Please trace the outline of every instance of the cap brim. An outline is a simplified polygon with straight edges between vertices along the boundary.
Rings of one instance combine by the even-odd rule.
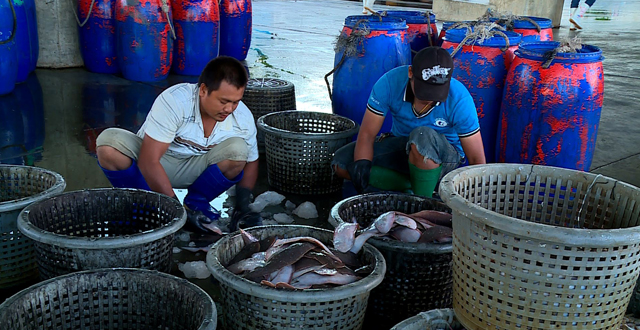
[[[432,84],[416,79],[414,82],[414,95],[419,99],[424,101],[428,101],[443,102],[447,99],[449,91],[450,85],[450,80],[443,84]]]

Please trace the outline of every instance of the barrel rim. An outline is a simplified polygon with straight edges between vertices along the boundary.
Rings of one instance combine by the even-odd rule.
[[[312,111],[292,110],[288,110],[284,111],[274,112],[263,115],[258,119],[256,125],[258,129],[262,130],[266,133],[276,134],[281,137],[298,139],[302,138],[305,140],[338,140],[352,137],[354,135],[358,132],[359,126],[355,121],[343,116],[331,113],[325,113]],[[265,121],[271,116],[277,116],[291,114],[298,114],[324,115],[337,117],[348,122],[352,127],[344,131],[331,133],[326,133],[304,132],[306,133],[293,132],[268,125]]]
[[[484,164],[482,165],[474,165],[456,169],[447,174],[441,181],[439,191],[440,196],[448,206],[452,208],[454,215],[458,213],[474,222],[516,235],[525,235],[529,238],[568,245],[604,248],[621,245],[629,245],[640,242],[640,226],[615,229],[589,229],[569,228],[531,222],[508,216],[492,211],[470,202],[456,192],[454,182],[467,172],[490,172],[498,166],[506,168],[502,171],[529,173],[530,177],[538,171],[544,173],[552,170],[566,178],[579,176],[593,180],[598,175],[590,173],[550,166],[519,164]],[[640,195],[640,189],[631,185],[606,176],[600,178],[616,183],[618,190],[622,187],[634,191]]]
[[[29,220],[29,214],[31,210],[44,200],[33,203],[22,210],[18,216],[17,223],[18,229],[26,236],[37,242],[65,248],[95,250],[130,248],[149,243],[166,237],[176,232],[183,227],[186,222],[187,216],[186,211],[178,200],[156,192],[125,188],[99,188],[97,189],[88,189],[73,191],[55,196],[54,198],[63,198],[64,196],[73,195],[85,194],[93,192],[117,192],[136,193],[143,192],[151,195],[155,195],[160,199],[165,199],[168,203],[172,203],[178,209],[182,209],[181,215],[176,216],[167,224],[162,227],[139,233],[128,235],[113,237],[87,237],[63,235],[50,232],[41,229],[32,224]]]
[[[407,30],[408,28],[406,20],[401,18],[388,16],[379,18],[378,16],[372,15],[352,15],[346,17],[344,23],[344,28],[352,28],[355,26],[356,22],[362,19],[366,20],[365,26],[372,31],[378,31],[401,30]]]
[[[391,17],[396,17],[401,18],[405,20],[407,24],[426,24],[430,23],[432,24],[437,23],[436,16],[433,12],[429,12],[429,17],[425,16],[425,11],[393,10],[386,10],[384,11],[378,11],[378,14],[386,13],[386,16]]]
[[[54,185],[40,193],[22,198],[3,202],[0,202],[0,213],[13,211],[24,208],[30,204],[56,195],[62,192],[66,187],[66,182],[63,177],[59,173],[39,167],[18,165],[10,165],[0,164],[0,171],[4,168],[13,169],[24,169],[28,171],[38,171],[52,176],[56,179]]]
[[[244,294],[261,298],[296,303],[335,301],[353,297],[368,293],[381,283],[386,272],[386,263],[384,258],[378,250],[369,244],[364,245],[363,253],[371,254],[375,263],[374,270],[367,276],[353,283],[332,288],[323,289],[287,290],[272,288],[250,281],[229,271],[223,266],[215,253],[224,243],[240,236],[239,230],[224,237],[213,245],[206,256],[206,264],[211,273],[222,285],[226,285]],[[246,230],[248,232],[270,229],[304,229],[332,234],[330,230],[304,225],[270,225],[254,227]]]
[[[469,40],[465,45],[471,45],[489,47],[506,47],[506,42],[504,38],[498,35],[485,39],[483,43],[479,43],[477,39],[470,43]],[[445,35],[445,41],[454,43],[458,43],[462,42],[466,36],[468,30],[465,28],[458,28],[454,29],[447,29]],[[508,38],[510,47],[520,45],[522,38],[522,34],[510,31],[503,31]]]
[[[559,46],[561,42],[555,41],[537,41],[535,42],[523,42],[515,52],[517,57],[543,62],[547,61],[546,53],[553,50]],[[557,53],[554,58],[553,62],[574,63],[594,63],[603,61],[604,57],[600,48],[592,45],[583,44],[582,50],[586,52],[574,53]]]
[[[553,27],[552,20],[548,18],[531,16],[521,16],[519,17],[531,19],[542,29],[550,29]],[[538,29],[534,24],[527,20],[521,19],[515,19],[511,22],[513,22],[513,28],[516,29]],[[492,22],[498,21],[501,18],[495,17],[488,19]]]

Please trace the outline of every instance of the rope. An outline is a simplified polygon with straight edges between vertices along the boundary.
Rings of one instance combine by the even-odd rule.
[[[3,41],[0,42],[0,45],[6,44],[14,40],[16,32],[17,26],[17,19],[15,10],[12,0],[8,0],[11,10],[12,10],[13,20],[12,32],[10,36],[7,40]]]
[[[372,14],[378,17],[380,22],[382,22],[383,21],[382,17],[384,16],[382,15],[381,14],[376,12],[368,7],[366,7],[364,8]],[[384,12],[385,14],[386,16],[386,11]]]
[[[558,46],[552,50],[546,52],[543,56],[546,60],[542,65],[542,68],[547,69],[550,67],[553,61],[558,53],[576,53],[578,49],[582,49],[582,44],[581,39],[576,36],[572,39],[566,38],[562,40]]]
[[[74,4],[72,0],[69,0],[73,12],[78,25],[81,28],[87,23],[91,15],[95,2],[95,0],[92,0],[89,10],[85,19],[82,23],[80,21],[77,13],[75,9],[72,8],[74,8]]]
[[[585,202],[589,195],[592,189],[596,182],[602,175],[601,174],[597,174],[592,183],[589,185],[585,194],[585,197],[582,199],[580,207],[578,211],[577,222],[578,228],[580,228],[580,218]]]
[[[176,38],[175,30],[173,24],[172,26],[172,21],[170,16],[169,15],[169,9],[168,0],[162,0],[162,9],[165,13],[171,30],[173,39],[175,40]]]
[[[429,11],[425,11],[424,15],[427,17],[428,29],[428,34],[429,44],[430,46],[434,46],[433,43],[431,24],[430,15],[431,14]]]
[[[338,37],[335,43],[335,52],[343,52],[341,59],[330,72],[325,75],[324,78],[328,91],[330,100],[332,100],[332,93],[328,77],[337,71],[337,70],[343,63],[347,56],[355,56],[357,52],[357,46],[365,36],[369,34],[369,29],[365,26],[359,27],[368,19],[361,19],[356,22],[351,32],[348,36],[344,37],[342,32]]]
[[[467,33],[464,39],[458,45],[454,50],[451,55],[452,59],[456,55],[459,50],[466,44],[472,44],[477,41],[480,45],[483,43],[485,39],[493,37],[497,35],[504,38],[506,42],[505,48],[501,48],[503,52],[507,51],[510,46],[509,39],[505,33],[501,31],[502,27],[494,23],[489,25],[480,24],[476,25],[473,32],[470,32],[470,27],[467,27]]]

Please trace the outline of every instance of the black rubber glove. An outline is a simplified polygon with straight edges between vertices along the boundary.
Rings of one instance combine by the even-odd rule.
[[[251,200],[251,191],[244,187],[236,186],[236,203],[229,227],[229,231],[234,231],[240,228],[246,229],[245,228],[262,225],[262,219],[259,213],[251,211],[249,207]]]
[[[185,210],[187,214],[187,220],[184,226],[184,230],[185,229],[192,232],[210,234],[213,232],[204,226],[207,224],[211,224],[213,221],[206,216],[200,211],[194,211],[189,209],[185,207]],[[181,202],[175,194],[173,198],[179,202]]]
[[[348,166],[347,170],[351,178],[351,180],[355,188],[358,193],[363,193],[368,186],[369,182],[370,173],[372,166],[372,161],[363,159],[355,161]]]

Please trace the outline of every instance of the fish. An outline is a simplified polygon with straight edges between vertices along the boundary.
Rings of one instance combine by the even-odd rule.
[[[260,251],[267,251],[273,244],[277,238],[275,236],[271,236],[263,239],[259,241],[260,247]]]
[[[216,224],[212,222],[210,223],[200,222],[200,223],[202,226],[210,231],[219,235],[222,236],[229,233],[224,233]]]
[[[326,251],[329,256],[338,260],[340,259],[334,255],[325,244],[316,239],[311,237],[306,236],[304,237],[297,237],[286,239],[280,239],[276,240],[272,246],[272,247],[276,247],[287,244],[298,242],[308,242],[314,244],[319,247]]]
[[[279,253],[273,255],[269,258],[264,266],[255,268],[254,270],[244,275],[246,279],[259,283],[272,273],[286,266],[292,265],[302,258],[306,253],[312,250],[316,246],[312,243],[308,242],[300,242],[298,243],[294,243],[278,252]]]
[[[361,267],[362,265],[358,257],[355,253],[349,251],[344,253],[338,251],[334,249],[332,249],[332,251],[335,255],[339,257],[343,264],[350,268],[355,269]]]
[[[349,251],[353,247],[355,239],[356,232],[358,228],[358,223],[353,223],[343,222],[335,229],[334,234],[333,242],[334,248],[340,252],[344,253]]]
[[[322,275],[312,272],[310,272],[292,280],[290,284],[293,287],[297,289],[306,289],[310,288],[315,285],[333,284],[340,285],[344,285],[352,283],[360,279],[360,277],[356,276],[343,274],[327,275]]]
[[[397,240],[404,242],[410,242],[414,243],[418,241],[421,237],[422,233],[418,230],[402,226],[397,226],[392,229],[388,234]]]
[[[449,213],[439,211],[431,210],[423,210],[410,215],[414,218],[420,218],[426,220],[437,225],[446,226],[452,228],[452,215]]]
[[[356,238],[353,247],[348,251],[357,254],[358,254],[361,249],[368,239],[372,237],[375,237],[384,235],[384,234],[375,229],[371,230],[370,230],[363,232],[359,235]]]
[[[418,242],[423,243],[447,243],[452,241],[452,229],[445,226],[437,225],[424,231],[421,236]]]
[[[414,230],[417,229],[417,222],[413,219],[411,217],[400,214],[396,214],[395,221],[394,219],[395,224],[397,224]]]
[[[271,282],[276,284],[281,282],[285,283],[289,283],[291,281],[293,272],[294,272],[294,266],[292,265],[288,265],[275,272],[275,275],[271,278]]]
[[[195,253],[198,252],[208,252],[213,244],[210,244],[210,245],[198,247],[197,246],[195,247],[183,246],[179,247],[180,249],[191,252]]]
[[[372,225],[365,230],[367,232],[371,231],[373,226],[378,232],[384,234],[388,233],[395,223],[396,213],[395,211],[388,211],[377,217],[372,224]]]
[[[309,253],[308,253],[306,257],[315,259],[316,260],[326,267],[334,269],[339,268],[346,267],[344,263],[340,260],[337,260],[328,256],[325,251],[318,252],[314,251]]]
[[[237,275],[247,271],[253,271],[259,267],[263,267],[266,263],[265,259],[251,258],[241,260],[227,267],[229,271]]]
[[[245,244],[238,254],[237,254],[226,264],[230,265],[234,264],[240,261],[248,258],[255,253],[260,251],[260,242],[256,238],[249,234],[244,231],[245,230],[240,229],[243,240]]]

